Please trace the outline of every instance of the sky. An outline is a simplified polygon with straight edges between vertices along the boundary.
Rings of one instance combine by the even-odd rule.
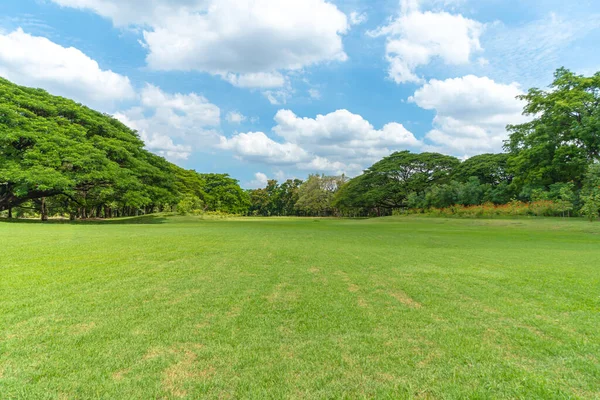
[[[563,66],[583,75],[600,71],[600,1],[594,0],[321,0],[1,0],[0,5],[0,75],[16,83],[41,88],[109,114],[136,130],[148,149],[185,168],[205,172],[229,173],[246,188],[263,187],[268,179],[304,178],[312,173],[357,175],[380,159],[398,150],[433,151],[465,158],[484,153],[501,152],[507,125],[524,122],[522,101],[516,98],[532,87],[548,87],[555,69]]]

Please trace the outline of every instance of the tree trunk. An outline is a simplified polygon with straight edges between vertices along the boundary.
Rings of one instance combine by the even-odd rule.
[[[77,216],[76,213],[72,212],[71,211],[69,217],[70,221],[75,221]]]
[[[12,211],[12,207],[9,207],[8,210],[8,218],[11,219],[13,218]]]
[[[48,221],[48,211],[46,203],[46,197],[42,197],[41,200],[41,220],[44,221]]]

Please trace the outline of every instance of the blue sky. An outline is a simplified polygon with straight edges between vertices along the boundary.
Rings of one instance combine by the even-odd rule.
[[[397,150],[436,151],[461,157],[502,150],[506,124],[523,122],[522,103],[514,97],[533,86],[546,86],[560,65],[588,75],[600,70],[600,4],[592,0],[569,2],[554,0],[370,0],[3,0],[0,4],[0,75],[20,84],[42,88],[111,114],[138,131],[149,149],[182,166],[202,172],[228,172],[246,187],[262,186],[268,178],[283,179],[317,173],[355,175],[385,155]]]

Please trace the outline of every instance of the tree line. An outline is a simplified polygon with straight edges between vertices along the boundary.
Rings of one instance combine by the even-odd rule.
[[[262,216],[374,216],[389,215],[400,210],[417,212],[452,207],[470,207],[484,204],[501,205],[517,202],[545,202],[552,205],[550,212],[565,215],[585,215],[593,219],[600,213],[600,72],[588,78],[562,68],[556,71],[553,82],[547,90],[533,88],[519,98],[525,101],[524,114],[530,117],[530,122],[507,127],[510,138],[505,142],[504,153],[479,155],[462,161],[452,156],[429,152],[417,154],[406,151],[397,152],[380,160],[352,180],[342,176],[310,175],[307,180],[289,179],[282,183],[270,179],[265,188],[244,191],[236,180],[225,174],[205,174],[183,169],[146,150],[137,133],[110,116],[99,113],[65,98],[52,96],[43,90],[24,88],[0,78],[0,211],[6,214],[35,212],[45,219],[50,215],[67,215],[71,218],[107,218],[176,210],[181,213],[214,212]]]
[[[269,180],[265,188],[249,190],[251,205],[248,212],[249,215],[260,216],[339,216],[339,211],[334,205],[334,196],[347,181],[346,176],[329,176],[316,174],[309,176],[307,180],[289,179],[280,185],[276,180]]]
[[[45,220],[51,215],[61,214],[74,219],[121,217],[161,211],[172,211],[180,203],[191,196],[200,199],[202,210],[234,213],[245,213],[250,204],[248,195],[234,179],[225,174],[202,174],[183,169],[144,149],[144,144],[135,131],[108,115],[97,112],[65,98],[53,96],[42,90],[22,87],[0,78],[0,211],[12,217],[14,213],[25,215],[35,213]]]
[[[456,206],[501,205],[517,202],[546,202],[550,215],[585,215],[592,219],[598,217],[600,204],[600,72],[590,77],[577,75],[562,67],[556,71],[553,82],[547,90],[533,88],[519,98],[525,102],[524,114],[531,118],[529,122],[508,127],[509,139],[505,142],[504,153],[479,155],[463,161],[451,156],[435,153],[414,154],[408,151],[397,152],[377,162],[358,176],[347,181],[341,177],[336,178],[340,184],[327,191],[314,184],[318,177],[313,176],[304,184],[294,183],[295,207],[290,207],[291,202],[279,203],[279,190],[288,191],[289,185],[280,188],[275,181],[269,181],[267,188],[251,192],[252,211],[261,215],[300,215],[307,212],[314,214],[325,212],[330,215],[371,216],[389,215],[398,210],[419,212]],[[297,193],[305,193],[303,202]]]

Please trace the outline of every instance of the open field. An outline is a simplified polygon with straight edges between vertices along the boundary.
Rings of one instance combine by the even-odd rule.
[[[255,219],[208,221],[185,217],[145,217],[133,223],[64,224],[0,223],[0,398],[207,398],[600,398],[600,224],[561,219],[511,220],[458,220],[415,218],[388,218],[371,220]]]

